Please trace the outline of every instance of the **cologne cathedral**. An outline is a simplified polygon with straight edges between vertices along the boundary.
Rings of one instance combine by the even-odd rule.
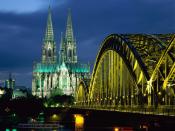
[[[57,52],[56,42],[55,41],[54,36],[54,32],[52,24],[52,20],[51,11],[50,7],[49,7],[47,23],[46,29],[45,36],[43,40],[42,51],[42,55],[41,62],[35,63],[37,62],[34,63],[33,68],[32,89],[32,94],[41,98],[48,98],[54,95],[61,95],[65,94],[68,95],[72,95],[74,96],[76,89],[76,88],[81,80],[89,79],[90,77],[90,65],[88,64],[83,64],[78,62],[76,44],[75,38],[73,34],[73,30],[71,17],[71,13],[69,10],[67,21],[66,31],[64,37],[61,33],[61,38],[59,52]]]

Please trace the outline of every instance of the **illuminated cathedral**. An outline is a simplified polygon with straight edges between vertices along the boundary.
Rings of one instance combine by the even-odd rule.
[[[73,31],[71,16],[71,12],[69,10],[67,21],[66,31],[64,37],[62,33],[61,35],[60,48],[58,54],[56,44],[54,37],[54,32],[52,24],[52,20],[51,11],[50,7],[49,7],[47,23],[46,29],[45,36],[43,40],[42,51],[42,57],[41,62],[35,63],[34,62],[33,68],[32,89],[32,94],[41,98],[45,98],[46,97],[48,98],[54,95],[60,95],[64,94],[69,95],[74,95],[76,88],[81,80],[88,79],[89,79],[90,75],[90,65],[88,64],[83,64],[78,62],[77,53],[76,43]]]

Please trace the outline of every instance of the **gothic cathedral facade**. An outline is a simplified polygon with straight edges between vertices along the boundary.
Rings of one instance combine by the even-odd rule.
[[[64,94],[69,95],[74,95],[76,88],[81,80],[88,79],[90,78],[90,65],[88,64],[83,64],[78,62],[77,55],[76,42],[74,37],[72,23],[71,17],[71,13],[69,10],[67,21],[65,36],[61,35],[60,48],[58,54],[57,52],[56,41],[55,43],[51,12],[50,6],[49,9],[47,23],[45,35],[43,42],[42,49],[42,57],[41,62],[38,63],[34,63],[33,68],[32,89],[32,94],[41,98],[45,98],[46,97],[48,98],[54,95],[60,95]]]

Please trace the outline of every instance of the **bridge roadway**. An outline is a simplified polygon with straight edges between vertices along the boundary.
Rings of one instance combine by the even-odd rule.
[[[91,107],[85,106],[73,106],[73,108],[84,109],[91,109],[95,110],[108,111],[125,112],[132,113],[136,113],[146,115],[146,114],[155,115],[171,116],[175,116],[175,106],[158,106],[160,107],[151,106],[147,107],[149,106],[123,106],[117,105],[119,106],[104,105],[106,106],[102,105],[104,106],[89,106]]]
[[[149,107],[149,108],[144,107],[140,108],[132,107],[123,108],[125,107],[116,108],[108,107],[107,106],[102,108],[94,107],[90,107],[92,108],[86,107],[71,106],[67,107],[47,108],[45,111],[46,116],[48,116],[52,114],[63,114],[64,112],[65,119],[69,119],[76,114],[80,114],[84,117],[85,121],[85,128],[97,126],[100,127],[105,127],[109,126],[111,127],[120,126],[131,127],[135,129],[137,129],[144,126],[148,127],[148,129],[173,129],[175,126],[174,107],[163,108],[161,109],[157,109]]]

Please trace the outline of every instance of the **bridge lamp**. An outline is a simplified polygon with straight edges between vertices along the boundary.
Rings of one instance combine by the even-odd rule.
[[[175,84],[169,84],[171,83],[167,84],[168,87],[174,86]]]
[[[165,100],[164,96],[162,99],[163,103]]]
[[[52,109],[54,106],[55,105],[51,105]]]
[[[47,109],[48,105],[47,102],[46,104],[45,102],[44,105]]]
[[[161,92],[158,92],[159,97],[161,94]]]

